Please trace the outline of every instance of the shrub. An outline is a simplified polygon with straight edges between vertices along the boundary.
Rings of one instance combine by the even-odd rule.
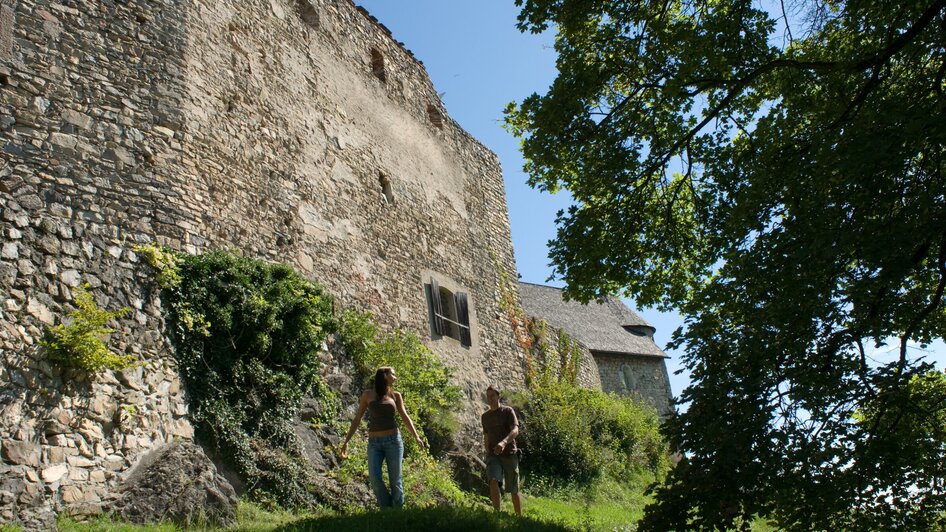
[[[198,438],[213,448],[246,479],[252,494],[263,500],[272,499],[286,508],[308,507],[313,501],[307,487],[309,470],[292,427],[293,419],[305,394],[321,391],[318,352],[327,336],[336,329],[332,300],[319,286],[307,280],[285,265],[268,263],[216,250],[199,256],[162,251],[142,254],[158,271],[157,277],[165,292],[167,322],[190,405],[190,416]]]
[[[76,288],[74,302],[76,309],[69,314],[71,321],[68,325],[61,324],[48,328],[41,343],[47,350],[47,355],[50,360],[62,366],[81,370],[85,372],[92,373],[106,369],[121,370],[136,365],[136,358],[131,355],[119,355],[108,349],[105,340],[114,331],[106,326],[109,321],[123,316],[130,310],[126,307],[114,313],[99,309],[85,286]]]
[[[364,386],[369,388],[378,367],[387,366],[394,367],[398,375],[397,389],[404,395],[406,408],[418,430],[426,436],[434,453],[446,447],[459,427],[454,416],[460,405],[461,393],[459,388],[449,383],[453,372],[413,334],[401,331],[385,334],[374,325],[369,314],[349,310],[342,313],[340,332],[341,342],[347,353],[355,362]],[[408,448],[413,446],[413,442],[407,441]]]
[[[655,410],[631,399],[593,390],[579,388],[566,382],[547,381],[541,386],[534,386],[529,392],[515,397],[513,401],[523,412],[523,425],[519,439],[528,459],[522,462],[523,469],[531,475],[580,483],[586,483],[606,473],[619,478],[626,478],[643,469],[657,474],[667,467],[667,447],[659,433],[659,422]]]
[[[385,334],[373,323],[370,314],[347,310],[340,317],[340,341],[346,352],[354,360],[363,387],[370,387],[377,367],[392,366],[398,374],[397,388],[405,397],[405,406],[419,433],[425,436],[434,455],[439,454],[447,448],[458,428],[454,413],[459,409],[461,395],[458,387],[450,384],[451,370],[412,334],[401,331]],[[418,452],[412,438],[405,437],[404,487],[407,505],[414,507],[424,507],[442,504],[468,504],[471,498],[456,485],[447,466],[423,452]],[[337,475],[344,481],[366,475],[366,440],[356,437],[351,443],[350,456]]]

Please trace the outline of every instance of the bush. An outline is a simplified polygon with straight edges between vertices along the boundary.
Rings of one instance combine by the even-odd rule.
[[[405,397],[405,406],[419,434],[425,437],[434,455],[441,455],[450,444],[458,428],[454,413],[459,409],[461,396],[459,388],[450,384],[452,371],[413,334],[401,331],[385,334],[373,323],[370,314],[347,310],[340,317],[340,341],[346,352],[355,363],[362,385],[366,388],[373,386],[373,378],[378,367],[387,366],[394,367],[398,375],[397,388]],[[404,491],[406,503],[413,507],[424,507],[442,504],[467,504],[471,498],[456,485],[447,466],[424,453],[419,452],[412,438],[405,437]],[[355,438],[351,443],[350,458],[338,473],[342,481],[366,475],[366,441],[362,438]]]
[[[388,366],[395,368],[398,376],[397,388],[405,398],[405,406],[419,432],[425,435],[434,454],[446,448],[459,427],[454,416],[460,405],[461,393],[459,388],[449,383],[453,372],[413,334],[401,331],[385,334],[374,325],[369,314],[349,310],[342,313],[340,331],[341,342],[347,353],[355,362],[364,387],[371,387],[377,367]],[[410,449],[414,444],[405,438],[407,444]]]
[[[606,473],[618,478],[627,478],[642,470],[650,470],[656,475],[668,467],[667,447],[659,433],[659,420],[654,410],[631,399],[593,390],[579,388],[566,382],[548,381],[513,399],[523,414],[523,424],[519,440],[528,458],[521,463],[525,472],[534,476],[585,484]]]
[[[85,286],[76,288],[74,303],[77,308],[69,314],[71,321],[68,325],[60,324],[48,329],[41,343],[47,350],[47,355],[50,360],[62,366],[92,373],[106,369],[121,370],[136,365],[136,358],[131,355],[118,355],[107,348],[105,341],[113,331],[106,326],[108,321],[124,316],[130,310],[126,307],[114,313],[99,309]]]
[[[190,406],[190,416],[198,438],[216,450],[251,485],[251,494],[262,500],[273,499],[287,509],[311,506],[312,497],[307,488],[309,470],[293,429],[293,419],[305,394],[326,389],[320,384],[319,350],[327,336],[336,330],[332,299],[317,285],[303,278],[288,266],[239,257],[221,250],[200,255],[175,254],[169,251],[142,253],[146,260],[158,270],[158,279],[165,292],[167,321]]]

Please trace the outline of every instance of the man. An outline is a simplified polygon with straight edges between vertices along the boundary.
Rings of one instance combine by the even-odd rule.
[[[515,439],[519,432],[517,416],[511,407],[500,405],[500,392],[490,385],[485,392],[490,409],[482,415],[481,419],[483,427],[487,469],[492,503],[495,510],[500,511],[501,502],[500,483],[505,481],[505,490],[510,493],[516,514],[521,516],[521,501],[519,491],[519,482],[518,459]]]

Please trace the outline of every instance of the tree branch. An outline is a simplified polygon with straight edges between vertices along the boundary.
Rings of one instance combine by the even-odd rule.
[[[943,238],[940,243],[940,249],[937,261],[938,270],[940,277],[936,290],[928,305],[918,314],[908,326],[900,338],[900,350],[897,371],[898,381],[900,374],[901,376],[906,366],[907,346],[907,342],[919,325],[933,313],[940,305],[946,286],[946,238]]]
[[[776,70],[786,68],[822,73],[837,71],[859,72],[869,68],[875,70],[871,79],[861,92],[856,100],[862,101],[873,88],[879,75],[879,67],[914,40],[934,19],[938,13],[946,8],[946,0],[938,0],[923,13],[913,25],[884,48],[859,60],[851,62],[827,61],[802,61],[794,59],[779,58],[759,66],[743,77],[731,80],[721,79],[717,80],[700,79],[683,85],[700,88],[699,83],[710,82],[701,89],[708,90],[715,88],[731,87],[725,97],[705,114],[703,120],[675,142],[646,168],[635,176],[635,180],[654,172],[663,165],[680,149],[690,141],[758,78]],[[635,91],[616,105],[591,133],[591,136],[610,122],[639,92]]]

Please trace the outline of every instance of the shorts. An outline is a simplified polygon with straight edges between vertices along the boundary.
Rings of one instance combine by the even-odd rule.
[[[486,463],[488,476],[489,480],[497,480],[502,488],[505,480],[504,490],[508,493],[519,493],[519,464],[518,455],[514,454],[497,456],[492,454],[487,457]]]

